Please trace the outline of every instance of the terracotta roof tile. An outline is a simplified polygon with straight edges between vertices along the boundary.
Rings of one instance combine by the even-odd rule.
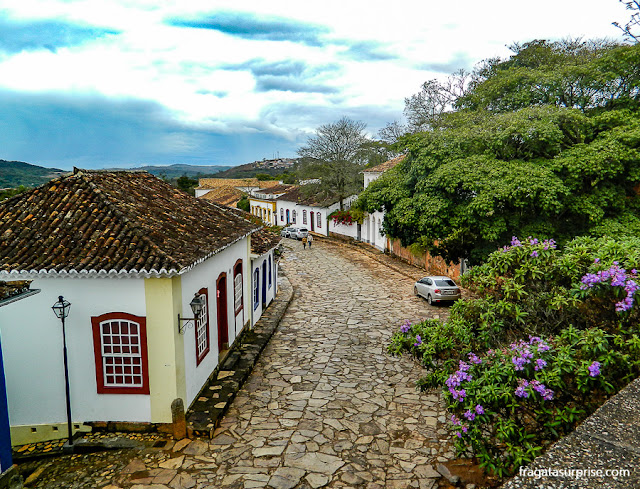
[[[29,291],[31,282],[30,280],[21,280],[17,281],[11,281],[7,282],[3,281],[0,281],[0,301],[22,294]]]
[[[366,172],[382,173],[394,167],[405,159],[406,155],[401,155],[392,159],[373,167],[362,170]]]
[[[233,187],[224,186],[226,187],[219,187],[208,192],[200,197],[200,198],[215,202],[216,203],[233,207],[235,207],[238,202],[243,196],[243,192]]]
[[[201,190],[208,189],[213,189],[221,187],[244,187],[248,186],[255,187],[259,187],[259,182],[257,178],[233,179],[209,178],[203,178],[199,180],[199,186],[196,188]]]
[[[339,202],[339,198],[335,197],[331,198],[327,198],[317,195],[305,195],[302,187],[295,187],[276,199],[289,202],[295,202],[302,205],[323,207],[327,207],[335,203]]]
[[[253,254],[261,255],[276,247],[281,241],[281,236],[264,228],[251,235],[251,250]]]
[[[177,272],[207,257],[260,227],[203,199],[195,199],[146,172],[78,171],[72,175],[58,179],[0,203],[0,271],[8,272],[15,271],[136,271]]]

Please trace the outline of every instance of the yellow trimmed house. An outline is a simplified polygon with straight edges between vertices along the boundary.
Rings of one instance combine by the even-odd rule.
[[[250,327],[252,307],[251,235],[260,228],[232,209],[187,195],[145,172],[116,172],[75,170],[73,175],[61,178],[0,203],[0,280],[32,280],[32,287],[42,290],[37,296],[3,309],[0,333],[2,338],[12,440],[16,444],[67,437],[61,324],[50,309],[60,295],[72,304],[66,323],[73,430],[86,430],[93,422],[172,423],[171,403],[180,397],[187,409],[243,328]],[[193,305],[198,312],[194,319]]]
[[[294,188],[294,186],[286,184],[281,184],[255,190],[249,198],[250,210],[253,215],[260,218],[266,224],[273,226],[278,225],[277,218],[277,204],[276,202],[278,198]]]

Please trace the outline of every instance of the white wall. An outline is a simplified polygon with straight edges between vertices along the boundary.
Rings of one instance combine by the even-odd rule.
[[[184,352],[187,399],[185,399],[186,406],[190,405],[219,362],[217,314],[216,281],[222,272],[227,273],[227,310],[229,345],[233,343],[242,328],[245,321],[249,320],[249,311],[251,307],[251,298],[249,294],[250,279],[248,275],[248,237],[221,251],[182,276],[182,309],[185,315],[191,315],[190,301],[201,288],[208,287],[209,307],[209,332],[210,350],[200,364],[196,365],[196,352],[195,327],[191,321],[185,331]],[[238,259],[243,259],[243,308],[238,317],[234,320],[233,268]]]
[[[297,217],[294,223],[293,217],[293,213],[297,208],[297,204],[293,202],[281,200],[276,200],[276,210],[278,218],[277,225],[282,226],[287,226],[287,210],[289,210],[289,225],[294,225],[298,226],[301,222],[301,216],[296,213]],[[283,214],[284,219],[281,219],[281,209],[284,211]]]
[[[273,300],[276,294],[276,284],[277,280],[276,265],[272,249],[270,251],[256,258],[252,258],[251,263],[251,296],[252,318],[252,327],[257,322],[266,308]],[[256,269],[258,269],[258,279],[257,283],[258,289],[258,299],[257,303],[254,302],[253,287],[256,282],[254,278]],[[263,303],[262,290],[263,282],[266,282],[266,302]],[[271,285],[269,285],[268,275],[269,273],[269,257],[271,260]],[[263,275],[263,264],[266,263],[266,269],[267,275]]]
[[[150,421],[150,401],[148,395],[97,394],[94,352],[91,317],[110,312],[124,312],[140,316],[146,316],[145,305],[144,280],[128,278],[36,278],[30,288],[43,289],[41,293],[0,309],[0,329],[2,337],[11,426],[66,423],[66,414],[61,321],[55,316],[51,308],[61,294],[71,303],[70,314],[66,321],[72,417],[74,422],[99,421]]]

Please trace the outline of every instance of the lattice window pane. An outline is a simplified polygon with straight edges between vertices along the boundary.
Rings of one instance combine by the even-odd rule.
[[[104,387],[143,387],[142,357],[140,349],[140,325],[132,321],[120,320],[103,321],[100,326]]]
[[[208,341],[209,341],[207,332],[208,326],[208,321],[207,306],[206,301],[198,317],[196,322],[197,350],[197,354],[198,358],[208,349],[209,345]]]
[[[234,278],[234,311],[238,311],[242,304],[242,274],[237,272]]]

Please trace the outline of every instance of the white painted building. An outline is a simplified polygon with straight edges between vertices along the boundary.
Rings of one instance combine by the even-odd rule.
[[[305,227],[311,232],[327,236],[329,235],[329,224],[327,220],[329,215],[340,208],[340,204],[338,200],[322,201],[313,196],[308,197],[303,195],[299,186],[282,195],[276,199],[278,225],[283,226],[294,225],[300,227]],[[358,196],[354,195],[344,199],[343,205],[345,209],[348,209]]]
[[[250,236],[260,228],[228,208],[188,196],[145,172],[94,172],[80,171],[0,203],[0,280],[30,279],[41,294],[3,309],[0,330],[3,342],[12,442],[16,444],[67,437],[61,324],[50,309],[60,295],[72,304],[66,323],[72,417],[75,430],[90,422],[118,421],[171,424],[171,402],[180,397],[188,407],[218,364],[225,350],[252,321]],[[196,295],[204,306],[196,319],[190,321],[178,320],[194,316],[189,303]]]
[[[285,184],[281,184],[276,186],[255,190],[249,198],[251,212],[254,216],[258,217],[266,224],[273,226],[278,225],[277,218],[277,198],[291,190],[293,186]]]
[[[382,231],[382,227],[385,215],[385,211],[376,211],[366,215],[361,225],[356,225],[356,234],[355,238],[370,244],[382,251],[389,249],[389,244],[388,240]],[[367,169],[363,172],[364,176],[364,189],[372,182],[378,178],[386,171],[394,167],[402,161],[406,157],[402,155],[374,167]]]

